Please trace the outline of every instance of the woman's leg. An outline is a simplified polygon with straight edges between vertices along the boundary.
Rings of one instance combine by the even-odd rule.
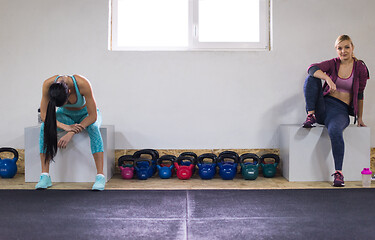
[[[334,178],[333,185],[337,187],[341,187],[345,185],[344,182],[344,177],[342,173],[342,168],[344,157],[345,149],[345,145],[343,137],[343,133],[344,129],[348,126],[350,121],[349,118],[348,109],[345,103],[339,101],[331,98],[326,98],[326,115],[325,124],[328,130],[330,138],[335,167],[336,172],[333,174]]]
[[[98,109],[97,112],[97,118],[96,122],[88,126],[86,129],[88,132],[90,138],[91,150],[92,153],[95,161],[95,163],[97,170],[97,174],[94,185],[93,184],[92,190],[104,190],[105,186],[105,177],[103,173],[103,166],[104,150],[102,137],[100,131],[100,127],[102,122],[102,118],[100,113]]]
[[[44,189],[48,187],[52,186],[51,177],[50,179],[49,172],[50,160],[48,159],[47,161],[45,160],[46,156],[45,157],[44,140],[44,123],[42,123],[41,126],[39,143],[40,149],[40,154],[42,173],[39,181],[35,187],[37,189]],[[67,124],[74,124],[74,122],[69,116],[62,113],[61,114],[61,110],[58,109],[56,113],[56,119],[61,122]],[[57,130],[61,131],[61,128]]]
[[[100,128],[102,121],[101,113],[97,109],[97,118],[96,122],[88,126],[86,129],[88,132],[90,139],[91,151],[93,155],[95,162],[98,174],[103,174],[103,155],[104,150],[102,137],[100,132]]]
[[[342,169],[343,162],[345,149],[345,145],[343,137],[343,132],[349,124],[349,115],[345,112],[337,110],[331,110],[331,104],[327,104],[327,116],[325,122],[326,127],[327,127],[331,142],[332,147],[332,151],[335,164],[335,170],[341,171]]]
[[[322,124],[324,123],[325,113],[325,105],[323,95],[322,84],[321,79],[319,79],[309,75],[305,80],[304,87],[304,91],[306,106],[306,110],[310,117],[311,113],[312,114],[316,116],[316,122]]]

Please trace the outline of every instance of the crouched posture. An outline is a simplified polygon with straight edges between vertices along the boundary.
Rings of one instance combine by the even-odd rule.
[[[333,185],[337,187],[344,186],[344,177],[342,172],[342,168],[344,156],[344,148],[343,131],[349,124],[349,115],[354,115],[359,127],[366,126],[362,120],[364,91],[369,75],[368,70],[364,62],[355,58],[353,52],[354,46],[349,36],[345,35],[340,35],[336,41],[335,46],[338,57],[333,59],[314,64],[309,67],[308,72],[309,76],[305,79],[304,91],[306,104],[306,108],[308,115],[306,120],[303,124],[303,127],[308,128],[314,127],[316,122],[326,126],[331,140],[332,150],[335,166],[334,180]],[[321,80],[325,81],[322,87]]]
[[[40,108],[41,117],[43,122],[41,126],[40,139],[40,152],[42,171],[40,179],[35,188],[38,189],[45,189],[52,186],[51,178],[49,175],[49,165],[56,154],[58,148],[65,148],[75,134],[78,134],[86,129],[90,138],[91,149],[97,170],[97,175],[92,190],[104,190],[105,184],[105,177],[103,174],[103,141],[100,133],[101,115],[98,109],[97,109],[90,82],[84,77],[76,75],[70,76],[54,76],[44,81],[42,91],[42,98]],[[58,140],[57,135],[57,131],[64,131],[67,133]]]

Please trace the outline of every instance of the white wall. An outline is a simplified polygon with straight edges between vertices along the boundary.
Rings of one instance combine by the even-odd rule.
[[[37,109],[40,102],[42,81],[55,74],[82,74],[91,80],[98,105],[102,112],[104,124],[114,124],[116,128],[116,148],[197,148],[278,148],[278,125],[288,123],[301,123],[305,120],[304,101],[302,89],[307,67],[312,63],[335,57],[334,42],[338,34],[350,34],[356,46],[355,55],[365,61],[371,73],[375,72],[374,45],[375,25],[375,0],[272,0],[273,51],[258,52],[108,52],[108,0],[0,0],[0,113],[0,146],[11,146],[24,149],[24,127],[37,124]],[[365,111],[364,120],[374,131],[375,121],[374,93],[375,85],[370,79],[365,94]],[[372,147],[375,142],[375,135],[372,133]]]

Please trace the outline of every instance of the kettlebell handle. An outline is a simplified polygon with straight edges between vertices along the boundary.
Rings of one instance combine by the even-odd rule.
[[[239,161],[239,157],[237,153],[229,151],[226,151],[219,154],[218,160],[217,158],[217,162],[224,162],[224,159],[227,158],[231,159],[235,162],[232,163],[238,163]],[[236,154],[233,154],[234,153]]]
[[[228,150],[226,151],[224,151],[219,154],[218,157],[221,157],[223,155],[227,156],[231,155],[235,156],[235,158],[239,159],[239,156],[236,152]],[[229,158],[228,156],[227,158]]]
[[[134,165],[134,159],[133,155],[125,155],[121,156],[118,160],[118,165],[119,167],[123,165],[125,161],[133,162],[133,167]]]
[[[173,165],[177,158],[175,157],[177,156],[171,155],[164,155],[157,160],[157,165],[161,165],[163,161],[170,161],[172,165]]]
[[[242,154],[240,157],[240,163],[245,163],[243,162],[247,159],[252,159],[254,164],[258,164],[260,161],[260,159],[258,155],[253,153],[244,153],[246,154]]]
[[[201,164],[205,163],[204,162],[203,160],[208,158],[209,159],[213,160],[212,161],[212,164],[216,164],[217,162],[217,156],[215,154],[211,153],[206,153],[201,155],[197,158],[197,162]]]
[[[134,158],[140,158],[142,154],[146,154],[151,156],[152,158],[152,160],[157,160],[159,158],[159,154],[158,151],[157,151],[153,149],[144,149],[136,151],[133,155]]]
[[[181,165],[182,161],[186,160],[190,161],[191,164],[195,165],[195,161],[196,159],[189,155],[182,156],[180,155],[177,159],[177,161],[176,161],[178,165]]]
[[[184,152],[180,154],[179,157],[188,156],[192,157],[193,159],[194,157],[194,161],[196,161],[197,157],[197,156],[198,155],[193,152]]]
[[[280,161],[280,157],[278,155],[270,153],[266,154],[265,154],[260,157],[260,162],[263,164],[267,164],[263,161],[267,158],[271,158],[275,160],[275,163],[279,163]]]
[[[13,161],[16,162],[18,160],[19,156],[18,151],[13,148],[9,147],[2,147],[4,148],[0,148],[0,153],[3,152],[8,152],[13,153],[14,156]]]

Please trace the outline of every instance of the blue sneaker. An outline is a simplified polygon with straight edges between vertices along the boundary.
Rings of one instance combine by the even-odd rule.
[[[97,191],[103,191],[105,186],[105,182],[106,183],[104,175],[97,175],[95,181],[94,186],[93,184],[92,190]]]
[[[47,189],[47,188],[52,186],[52,182],[50,176],[45,175],[41,175],[40,178],[39,182],[36,184],[35,189]]]

